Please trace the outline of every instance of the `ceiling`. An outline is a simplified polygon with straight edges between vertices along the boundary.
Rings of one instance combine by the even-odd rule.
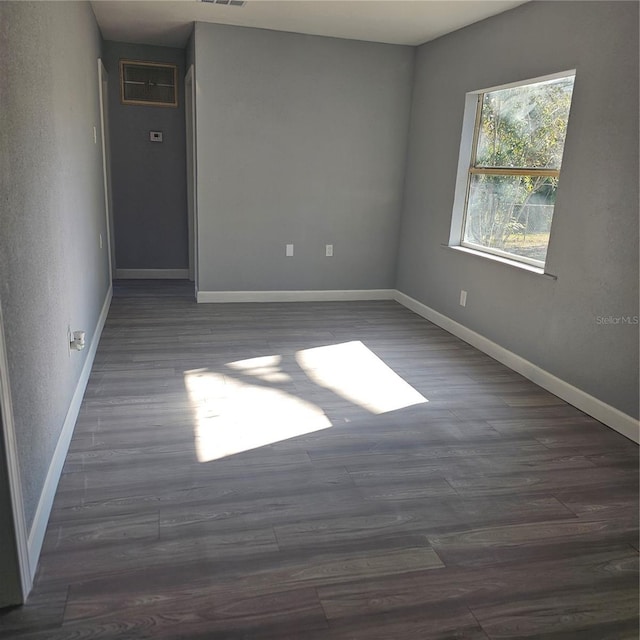
[[[186,44],[195,21],[254,27],[274,30],[396,44],[417,45],[524,3],[527,0],[248,0],[243,7],[221,5],[197,0],[95,0],[91,3],[104,40],[176,47],[183,48]]]

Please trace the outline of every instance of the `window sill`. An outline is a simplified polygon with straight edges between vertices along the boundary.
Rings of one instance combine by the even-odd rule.
[[[441,244],[442,247],[462,253],[471,255],[503,264],[553,280],[557,280],[557,276],[544,271],[544,269],[499,256],[472,249],[458,245],[451,245]]]

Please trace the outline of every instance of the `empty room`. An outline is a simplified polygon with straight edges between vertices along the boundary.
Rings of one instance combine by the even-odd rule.
[[[91,2],[0,1],[0,638],[27,640],[150,639],[255,640],[638,639],[639,367],[639,5],[638,1],[413,0],[100,0]]]

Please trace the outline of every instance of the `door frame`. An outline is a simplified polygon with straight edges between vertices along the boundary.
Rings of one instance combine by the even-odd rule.
[[[198,231],[197,208],[197,148],[196,125],[196,87],[194,66],[190,65],[185,77],[185,115],[186,149],[187,195],[188,242],[189,264],[189,279],[195,282],[196,296],[198,289]]]
[[[2,430],[7,467],[14,534],[19,575],[17,577],[22,594],[23,602],[25,602],[33,584],[33,575],[36,567],[31,567],[28,541],[29,537],[24,510],[24,504],[13,411],[9,379],[9,370],[1,302],[0,300],[0,406]]]
[[[116,270],[112,200],[111,162],[109,128],[108,105],[108,73],[102,59],[97,58],[100,117],[100,128],[102,151],[103,176],[106,219],[106,237],[109,266],[109,280],[110,284],[115,276]]]

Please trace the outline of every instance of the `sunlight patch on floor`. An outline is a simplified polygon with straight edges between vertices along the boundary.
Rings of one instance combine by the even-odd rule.
[[[196,415],[195,426],[195,440],[198,462],[207,462],[231,455],[330,427],[331,423],[320,407],[279,389],[249,384],[224,375],[203,369],[184,372],[185,385]]]
[[[298,351],[295,359],[311,380],[320,386],[330,390],[345,399],[375,414],[380,414],[429,401],[417,391],[360,341],[350,342],[319,347]]]
[[[279,355],[272,355],[248,359],[227,363],[226,366],[245,375],[250,375],[264,381],[276,383],[291,381],[291,377],[280,369],[280,365],[283,357]]]
[[[269,355],[226,363],[228,374],[199,369],[184,372],[184,381],[195,415],[195,440],[197,459],[201,462],[207,462],[331,427],[332,423],[321,406],[296,395],[275,385],[292,382],[292,376],[283,369],[283,356]],[[429,402],[360,341],[344,343],[299,350],[288,365],[300,369],[312,383],[337,395],[341,399],[374,415]]]

